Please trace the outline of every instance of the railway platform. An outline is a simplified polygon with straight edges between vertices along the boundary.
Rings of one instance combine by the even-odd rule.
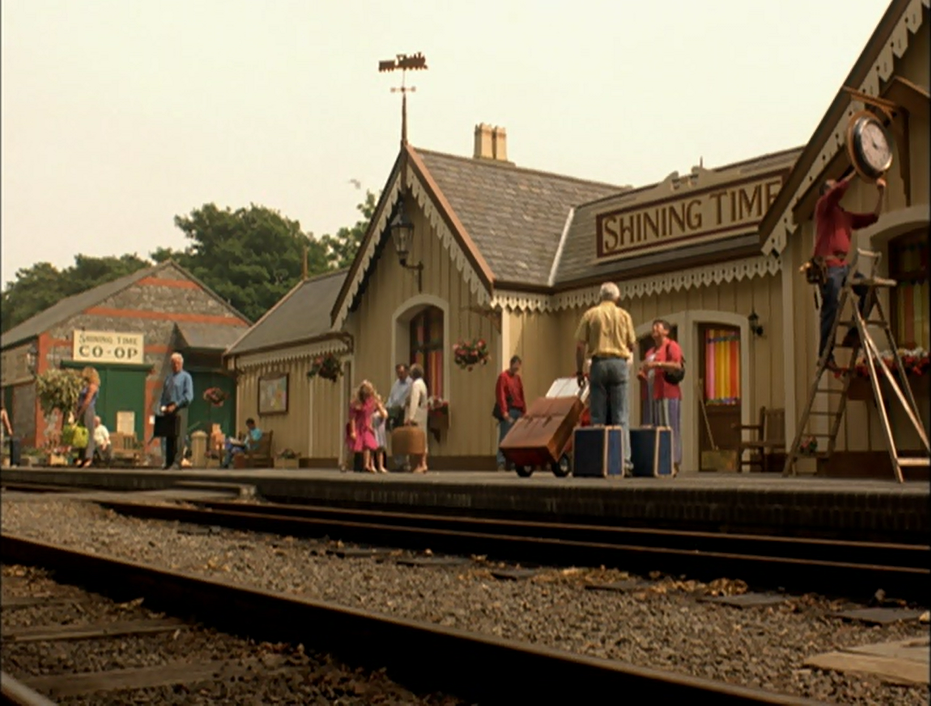
[[[889,481],[773,476],[761,474],[683,474],[675,478],[559,478],[541,473],[525,480],[505,472],[435,472],[424,475],[393,473],[377,475],[316,469],[185,470],[135,469],[6,468],[0,474],[3,485],[38,484],[85,490],[129,491],[162,490],[183,486],[209,489],[217,484],[235,484],[268,501],[352,508],[367,508],[441,515],[458,515],[585,524],[756,533],[924,544],[929,542],[929,484],[925,482],[896,483]]]

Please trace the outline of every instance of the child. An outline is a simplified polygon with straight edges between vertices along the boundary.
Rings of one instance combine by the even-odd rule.
[[[366,380],[360,385],[356,397],[350,409],[350,436],[354,453],[363,453],[363,471],[371,473],[378,473],[373,465],[372,453],[377,447],[372,418],[376,408],[376,401],[374,397],[374,389],[370,382]]]
[[[386,451],[387,443],[386,433],[387,411],[384,406],[381,398],[376,390],[374,397],[376,405],[373,415],[373,424],[376,442],[375,457],[375,468],[380,473],[387,473],[386,463],[387,455]]]

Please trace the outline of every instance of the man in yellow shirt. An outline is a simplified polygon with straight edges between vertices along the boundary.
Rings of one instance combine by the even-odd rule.
[[[636,342],[634,326],[630,314],[619,306],[620,292],[616,284],[608,282],[602,285],[600,291],[600,303],[586,311],[581,320],[576,333],[576,350],[577,372],[580,386],[584,380],[583,368],[587,351],[592,359],[589,376],[590,390],[589,399],[592,426],[606,425],[620,426],[622,430],[625,471],[631,467],[629,428],[629,402],[628,395],[629,365]]]

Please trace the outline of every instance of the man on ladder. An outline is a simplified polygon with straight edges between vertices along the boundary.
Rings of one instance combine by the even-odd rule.
[[[850,265],[846,262],[850,249],[853,230],[870,226],[878,220],[881,209],[886,182],[882,179],[877,180],[878,199],[874,211],[868,214],[848,212],[839,203],[849,187],[855,172],[839,181],[828,180],[822,187],[821,196],[815,208],[816,234],[812,262],[823,263],[825,269],[823,281],[820,287],[821,295],[819,361],[828,346],[832,346],[831,333],[837,313],[841,290],[850,272]],[[859,308],[862,315],[869,315],[864,310],[866,303],[866,289],[854,288],[859,298]],[[826,367],[835,373],[840,371],[831,350]],[[849,346],[856,335],[856,327],[850,327],[843,344]]]

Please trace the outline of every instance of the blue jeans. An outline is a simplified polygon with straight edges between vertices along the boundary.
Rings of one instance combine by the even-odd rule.
[[[849,273],[849,265],[833,266],[827,268],[827,277],[825,282],[821,287],[822,302],[820,316],[820,341],[818,353],[819,361],[828,345],[833,346],[833,342],[829,340],[834,321],[837,315],[840,294]],[[868,289],[864,287],[854,287],[853,292],[859,296],[858,307],[861,315],[869,315],[865,310]],[[862,274],[856,272],[853,276],[854,281],[863,278]],[[833,360],[833,354],[829,359]]]
[[[517,419],[521,418],[522,414],[518,409],[510,409],[507,418],[499,420],[499,449],[497,453],[497,463],[499,467],[506,465],[506,460],[500,449],[500,444],[513,426]]]
[[[624,461],[625,469],[631,466],[631,458],[629,428],[629,402],[628,395],[629,361],[621,358],[600,358],[594,357],[592,361],[589,377],[590,389],[589,401],[592,426],[620,426],[622,430]]]

